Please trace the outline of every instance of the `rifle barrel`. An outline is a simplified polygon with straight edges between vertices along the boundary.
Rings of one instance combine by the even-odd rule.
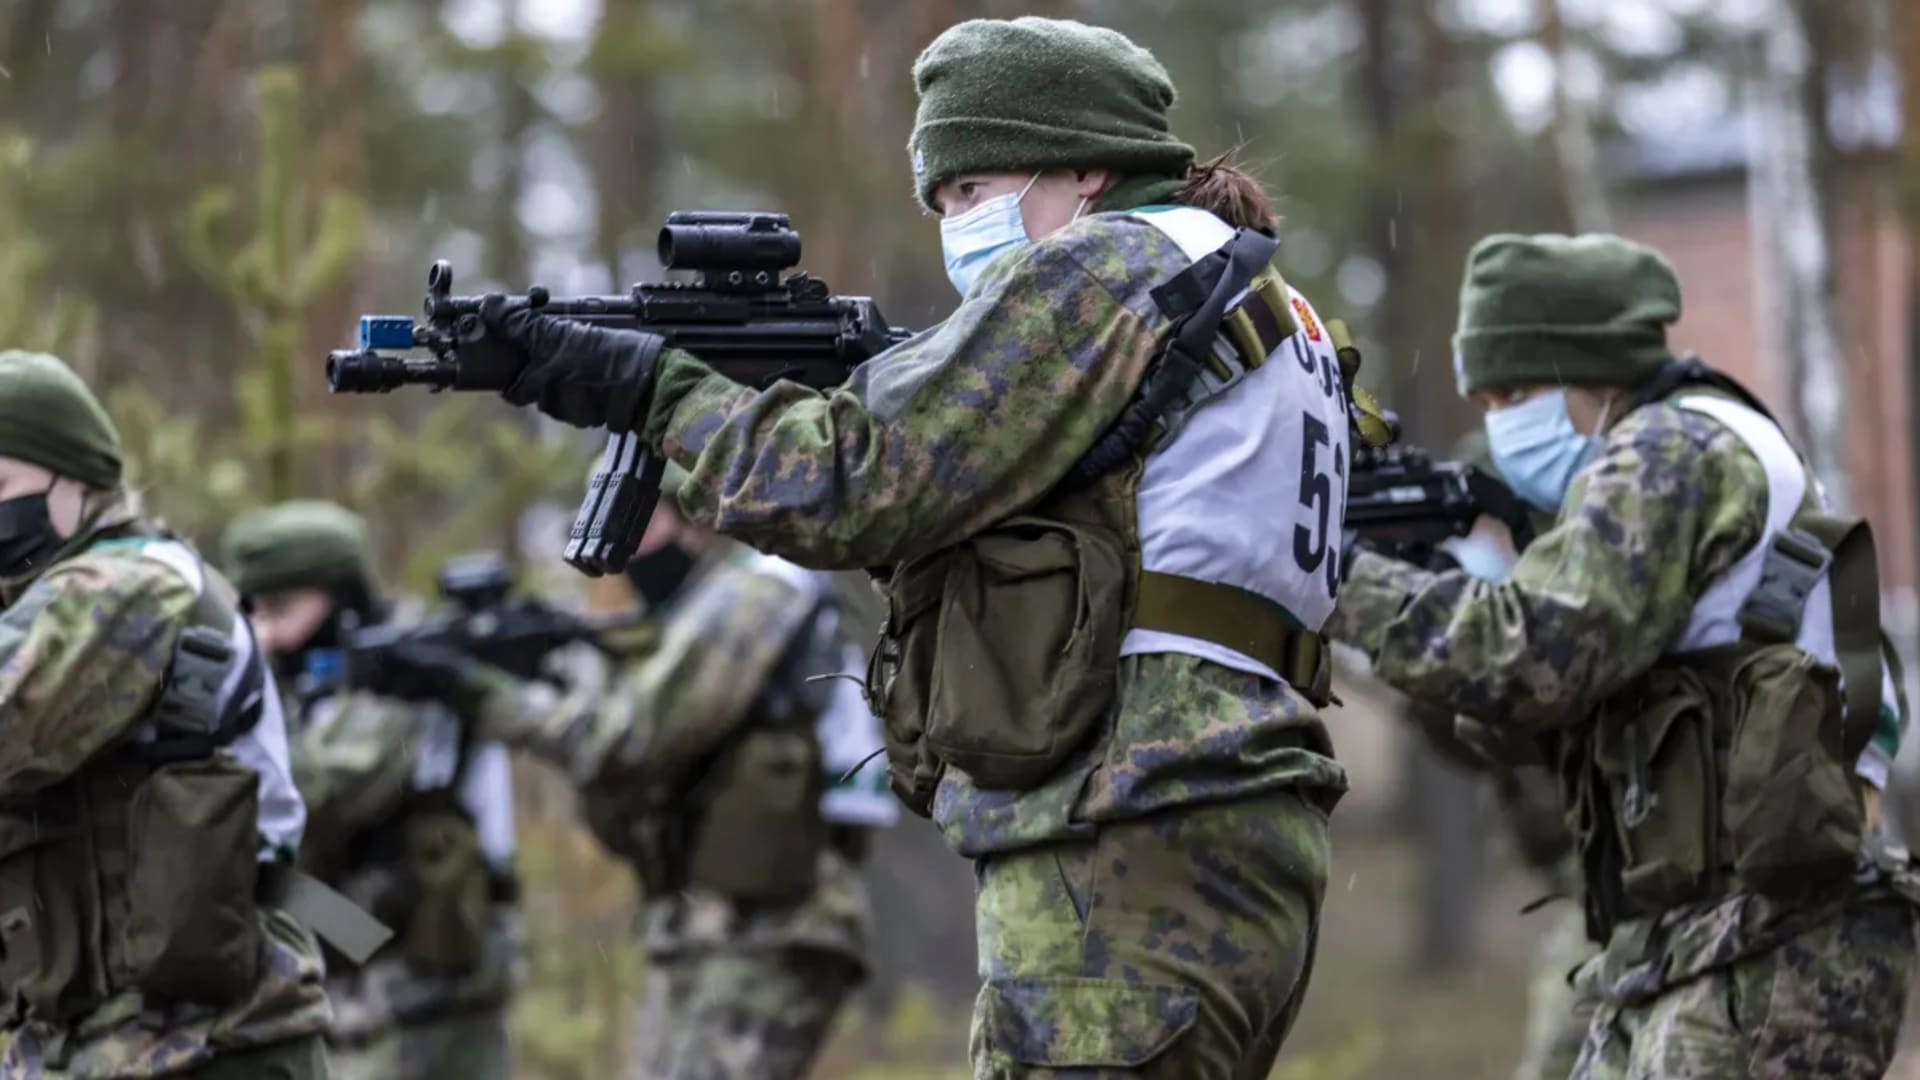
[[[459,365],[451,359],[436,358],[420,359],[393,356],[367,350],[337,350],[329,353],[326,365],[326,378],[330,391],[338,393],[385,393],[407,385],[424,385],[437,390],[453,387],[459,375]]]

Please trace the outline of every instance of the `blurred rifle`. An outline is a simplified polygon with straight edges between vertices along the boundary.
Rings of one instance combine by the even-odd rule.
[[[578,615],[561,611],[533,598],[513,595],[510,569],[499,554],[489,553],[450,560],[441,570],[437,585],[450,610],[420,622],[403,625],[379,625],[346,632],[344,646],[344,677],[352,684],[354,673],[372,670],[383,652],[404,644],[421,643],[444,646],[525,679],[548,679],[543,662],[551,652],[581,641],[615,658],[631,655],[636,647],[620,635],[646,624],[637,610],[597,615]]]
[[[1377,449],[1355,441],[1352,452],[1352,465],[1344,523],[1347,529],[1359,534],[1363,546],[1408,562],[1429,566],[1442,541],[1468,533],[1481,516],[1491,516],[1507,525],[1517,551],[1532,541],[1531,508],[1498,478],[1463,462],[1433,461],[1425,450],[1397,442]],[[1396,430],[1398,422],[1388,414]]]
[[[840,384],[856,365],[910,335],[888,325],[870,298],[833,296],[825,283],[802,272],[780,277],[800,260],[801,241],[786,215],[766,213],[676,212],[668,215],[656,248],[663,268],[696,271],[695,281],[634,284],[627,295],[559,298],[537,285],[507,302],[557,317],[658,334],[734,380],[759,388],[786,378],[820,390]],[[482,296],[452,296],[453,270],[443,259],[429,269],[424,326],[407,316],[362,316],[359,349],[330,352],[327,362],[328,387],[336,393],[382,393],[407,385],[424,385],[434,390],[501,391],[518,373],[462,366],[458,348],[487,334],[478,314]],[[647,451],[636,434],[611,435],[571,530],[565,561],[590,577],[622,571],[631,557],[656,504],[664,461]],[[429,357],[392,355],[423,348]]]

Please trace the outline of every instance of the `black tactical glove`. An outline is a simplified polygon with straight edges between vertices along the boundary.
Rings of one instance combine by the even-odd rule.
[[[540,314],[528,306],[510,306],[505,296],[494,294],[482,299],[480,318],[491,339],[483,348],[509,347],[523,352],[527,360],[501,395],[513,405],[534,405],[549,416],[579,427],[604,427],[613,433],[631,432],[642,420],[651,396],[658,359],[665,343],[661,336],[640,331],[611,329]]]
[[[443,703],[464,718],[476,715],[487,692],[482,665],[459,651],[443,645],[417,641],[403,642],[349,657],[348,680],[355,687],[400,700]]]

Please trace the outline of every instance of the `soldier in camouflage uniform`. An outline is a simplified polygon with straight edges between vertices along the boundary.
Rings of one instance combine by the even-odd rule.
[[[322,1034],[328,1021],[318,944],[268,895],[300,842],[305,810],[289,776],[284,722],[271,676],[248,634],[229,587],[187,546],[138,513],[122,486],[118,435],[91,392],[53,356],[0,351],[0,720],[0,981],[6,1020],[0,1040],[0,1077],[309,1079],[329,1076]]]
[[[1560,780],[1568,824],[1578,843],[1589,926],[1604,947],[1578,974],[1576,992],[1599,1002],[1573,1076],[1881,1076],[1892,1056],[1912,961],[1912,906],[1887,885],[1872,848],[1854,759],[1885,717],[1869,545],[1863,558],[1849,523],[1823,515],[1818,487],[1777,428],[1745,393],[1697,362],[1673,358],[1664,328],[1679,316],[1679,284],[1657,253],[1612,237],[1488,238],[1470,255],[1456,346],[1461,389],[1484,405],[1493,458],[1514,488],[1537,506],[1559,510],[1558,524],[1525,551],[1504,583],[1482,582],[1463,572],[1434,573],[1357,551],[1330,631],[1366,650],[1387,682],[1503,734],[1536,733]]]
[[[811,677],[858,667],[828,596],[826,576],[709,536],[661,505],[627,574],[659,623],[657,646],[621,673],[594,707],[574,708],[543,683],[523,684],[454,657],[409,650],[405,657],[428,673],[443,664],[445,683],[469,687],[490,735],[526,749],[566,771],[579,786],[584,812],[597,837],[635,869],[646,901],[642,919],[649,978],[636,1025],[635,1075],[646,1080],[801,1080],[841,1007],[866,974],[870,909],[858,868],[869,827],[892,824],[898,813],[879,769],[847,776],[879,739],[854,683]]]
[[[514,962],[511,783],[505,747],[472,737],[467,723],[444,706],[343,686],[343,630],[383,622],[387,609],[377,593],[364,521],[341,506],[297,500],[248,513],[232,523],[224,542],[225,562],[248,603],[259,642],[282,672],[289,713],[296,718],[292,756],[295,778],[310,810],[309,842],[302,861],[314,874],[358,901],[398,932],[395,940],[363,966],[336,965],[327,982],[335,1018],[328,1034],[336,1075],[371,1080],[481,1080],[508,1075],[507,1013]]]
[[[1203,164],[1166,127],[1174,88],[1155,59],[1117,33],[1065,20],[970,21],[947,30],[915,63],[920,109],[910,146],[917,196],[939,221],[948,272],[963,300],[947,321],[866,363],[832,393],[783,382],[756,392],[645,333],[610,331],[483,303],[488,338],[461,347],[478,364],[518,365],[505,397],[573,423],[633,432],[691,472],[678,503],[693,522],[812,567],[881,569],[891,610],[867,690],[884,723],[894,789],[976,864],[981,975],[970,1045],[976,1076],[1264,1077],[1296,1015],[1309,980],[1327,868],[1327,815],[1347,785],[1319,716],[1328,668],[1319,629],[1338,581],[1353,363],[1343,336],[1268,267],[1275,216],[1258,184],[1220,160]]]
[[[1557,1080],[1568,1076],[1576,1062],[1596,1002],[1573,994],[1569,975],[1598,951],[1587,937],[1584,914],[1577,901],[1579,870],[1573,855],[1573,841],[1564,824],[1558,786],[1531,740],[1474,740],[1462,738],[1454,713],[1415,702],[1409,711],[1425,735],[1452,761],[1488,774],[1500,812],[1505,819],[1516,850],[1543,890],[1538,918],[1546,921],[1529,960],[1526,1015],[1521,1058],[1513,1073],[1514,1080]],[[1504,581],[1518,555],[1505,525],[1484,517],[1471,532],[1442,544],[1446,557],[1477,579]],[[1467,433],[1454,447],[1453,458],[1498,476],[1481,431]],[[1531,526],[1536,535],[1552,527],[1553,515],[1535,510]]]

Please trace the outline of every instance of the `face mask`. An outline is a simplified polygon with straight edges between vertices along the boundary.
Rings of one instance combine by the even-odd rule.
[[[678,544],[669,543],[658,551],[631,559],[626,570],[627,578],[645,601],[649,612],[659,611],[675,594],[690,574],[694,564],[694,558]]]
[[[940,226],[944,260],[949,279],[964,298],[981,271],[1001,251],[1030,243],[1019,208],[1022,200],[1041,174],[1037,172],[1018,193],[1008,193],[989,199],[960,216],[942,219]]]
[[[46,491],[0,501],[0,577],[17,577],[38,569],[57,552],[64,542],[50,520]]]
[[[1594,454],[1599,440],[1575,429],[1567,410],[1566,390],[1561,389],[1537,395],[1520,404],[1486,413],[1484,424],[1494,464],[1515,493],[1541,510],[1559,511],[1573,478]],[[1604,430],[1605,414],[1603,410],[1598,430]]]

